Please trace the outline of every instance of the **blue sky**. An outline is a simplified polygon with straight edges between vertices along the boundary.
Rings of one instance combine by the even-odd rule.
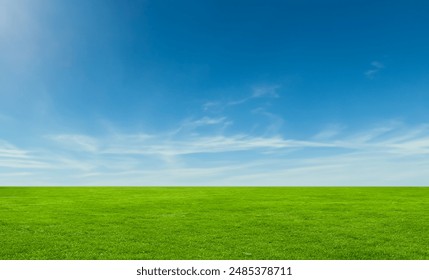
[[[429,5],[426,1],[306,0],[193,1],[137,0],[120,1],[0,0],[0,185],[429,185]]]

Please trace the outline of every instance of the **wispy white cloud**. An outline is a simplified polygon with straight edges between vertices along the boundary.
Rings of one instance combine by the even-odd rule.
[[[204,103],[203,102],[202,108],[204,112],[211,111],[217,111],[221,108],[219,107],[223,107],[224,106],[220,103],[222,102],[214,101],[208,101]]]
[[[62,134],[58,135],[50,136],[47,137],[66,146],[72,148],[79,150],[90,152],[94,152],[98,150],[98,141],[92,137],[84,135]]]
[[[251,87],[247,95],[241,98],[229,100],[218,100],[205,102],[202,106],[202,110],[205,116],[199,119],[191,119],[191,121],[185,121],[179,129],[180,131],[198,126],[202,123],[201,126],[216,125],[222,125],[223,133],[227,128],[232,127],[235,131],[244,129],[243,121],[235,121],[236,119],[247,120],[253,120],[247,123],[247,129],[260,134],[267,135],[271,135],[279,133],[284,123],[283,117],[270,111],[271,100],[280,97],[279,93],[280,85],[270,85],[261,85]],[[237,106],[243,106],[238,114]]]
[[[384,68],[385,68],[384,64],[378,61],[374,61],[372,62],[371,63],[371,68],[369,69],[365,72],[365,76],[370,79],[374,79],[377,74]]]
[[[39,159],[37,156],[26,150],[17,148],[17,147],[3,140],[0,140],[0,168],[11,170],[34,169],[42,169],[52,167],[50,164]]]
[[[282,85],[263,85],[255,86],[251,87],[250,93],[247,95],[239,99],[227,100],[223,100],[209,101],[205,102],[202,106],[203,111],[207,112],[208,111],[221,111],[228,107],[240,105],[244,104],[252,100],[260,99],[265,98],[280,98],[279,91]]]
[[[338,136],[345,128],[344,126],[337,124],[330,124],[327,126],[321,131],[317,133],[313,136],[313,139],[318,140],[328,140]]]
[[[269,120],[268,124],[265,125],[265,128],[264,133],[267,135],[278,134],[280,131],[284,123],[284,119],[280,116],[276,114],[269,112],[266,107],[259,107],[257,108],[252,110],[252,113],[255,114],[261,115],[265,117]]]
[[[384,68],[384,64],[380,63],[382,62],[377,61],[373,61],[371,64],[371,66],[373,66],[375,68],[380,69]]]
[[[26,158],[28,157],[28,153],[25,151],[17,148],[11,144],[3,140],[0,140],[0,158],[5,158],[3,157],[12,158]]]
[[[194,136],[195,135],[198,129],[203,129],[208,127],[213,128],[217,128],[224,129],[229,126],[232,125],[233,121],[224,116],[220,117],[213,117],[203,116],[205,117],[195,119],[191,118],[186,119],[180,123],[180,124],[177,129],[174,130],[171,134],[173,135],[183,133],[188,133],[193,132]]]
[[[233,106],[243,104],[251,100],[262,98],[277,98],[279,97],[278,90],[282,87],[278,85],[266,85],[264,86],[258,86],[252,87],[251,94],[248,96],[241,99],[233,100],[230,101],[226,103],[226,106]]]
[[[252,94],[252,98],[269,97],[274,98],[278,98],[279,96],[278,90],[282,87],[279,85],[266,85],[264,86],[259,86],[253,87]]]
[[[48,150],[39,149],[31,151],[20,149],[4,141],[0,143],[0,180],[3,185],[17,184],[80,185],[429,185],[429,176],[426,171],[429,166],[429,125],[425,124],[411,127],[399,122],[391,122],[356,133],[349,133],[341,126],[330,126],[306,139],[296,139],[279,136],[258,136],[246,134],[217,134],[201,136],[165,134],[122,134],[118,133],[98,136],[63,134],[46,138],[55,144]],[[219,124],[223,121],[205,119],[196,122],[206,125]]]

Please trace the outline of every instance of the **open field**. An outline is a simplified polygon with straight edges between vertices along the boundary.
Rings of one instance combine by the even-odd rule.
[[[429,188],[303,188],[211,188],[207,187],[189,188],[178,187],[156,188],[107,187],[33,188],[0,188],[0,259],[429,259]]]

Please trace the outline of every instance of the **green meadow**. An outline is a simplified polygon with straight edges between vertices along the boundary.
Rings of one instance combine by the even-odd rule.
[[[0,192],[0,259],[6,260],[13,259],[143,259],[272,259],[311,260],[328,259],[333,260],[374,259],[429,259],[429,188],[397,187],[345,187],[341,188],[313,187],[238,187],[71,187],[53,188],[1,187]]]

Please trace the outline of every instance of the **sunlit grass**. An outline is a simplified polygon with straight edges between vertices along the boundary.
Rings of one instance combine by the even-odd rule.
[[[210,188],[206,187],[192,188],[147,188],[109,187],[83,188],[72,187],[68,188],[0,188],[0,259],[429,259],[429,188],[263,188]]]

